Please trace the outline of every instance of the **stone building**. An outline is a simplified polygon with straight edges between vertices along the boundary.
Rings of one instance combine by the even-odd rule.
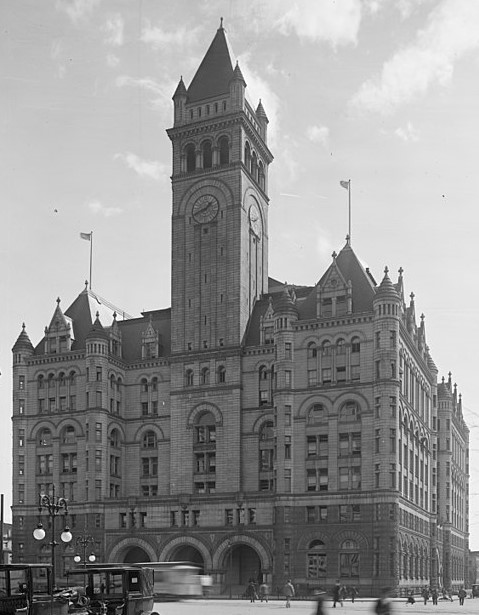
[[[274,590],[290,577],[302,594],[340,580],[369,594],[388,584],[402,591],[427,585],[461,585],[466,577],[468,545],[468,433],[457,392],[450,379],[441,383],[426,342],[424,317],[416,318],[414,295],[406,300],[402,269],[392,282],[387,267],[379,284],[356,256],[349,239],[311,287],[280,283],[268,276],[268,168],[273,159],[267,144],[268,118],[261,102],[254,108],[246,98],[246,84],[238,64],[233,66],[224,30],[220,27],[188,89],[181,79],[173,96],[174,122],[168,133],[172,143],[172,306],[129,318],[86,287],[66,310],[59,299],[41,341],[33,346],[24,326],[13,348],[13,561],[50,560],[50,547],[30,539],[38,521],[38,493],[55,493],[69,499],[69,524],[75,537],[89,534],[97,558],[104,561],[191,560],[212,576],[216,593],[241,592],[250,577],[266,580]],[[75,555],[75,542],[56,548],[57,570],[66,571]]]

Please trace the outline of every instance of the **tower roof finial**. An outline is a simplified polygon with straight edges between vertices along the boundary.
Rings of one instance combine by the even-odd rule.
[[[220,29],[223,29],[223,17],[221,17],[220,20]]]

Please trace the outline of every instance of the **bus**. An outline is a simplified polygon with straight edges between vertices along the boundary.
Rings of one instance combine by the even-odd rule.
[[[189,562],[141,562],[133,565],[154,569],[154,594],[156,600],[178,600],[192,598],[197,598],[203,596],[203,587],[202,578],[200,567]]]

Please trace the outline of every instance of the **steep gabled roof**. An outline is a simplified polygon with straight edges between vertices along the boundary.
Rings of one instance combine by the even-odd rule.
[[[205,99],[228,94],[230,85],[234,72],[227,40],[222,25],[217,31],[215,36],[198,69],[187,91],[188,99],[188,103],[197,102]]]

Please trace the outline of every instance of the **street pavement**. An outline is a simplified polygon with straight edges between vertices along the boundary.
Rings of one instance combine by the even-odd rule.
[[[160,615],[266,615],[270,613],[279,613],[283,610],[290,615],[312,615],[315,611],[315,602],[303,600],[293,600],[289,609],[285,610],[285,600],[279,600],[274,599],[267,603],[258,601],[251,603],[247,600],[193,600],[178,602],[155,603],[155,610]],[[413,606],[407,605],[405,599],[396,599],[392,601],[391,615],[478,615],[479,607],[479,599],[466,599],[464,605],[460,605],[456,596],[453,602],[440,601],[436,607],[429,599],[427,606],[419,599]],[[324,602],[324,615],[374,615],[375,600],[359,599],[353,604],[349,601],[345,601],[343,607],[338,606],[333,610],[331,599]]]

